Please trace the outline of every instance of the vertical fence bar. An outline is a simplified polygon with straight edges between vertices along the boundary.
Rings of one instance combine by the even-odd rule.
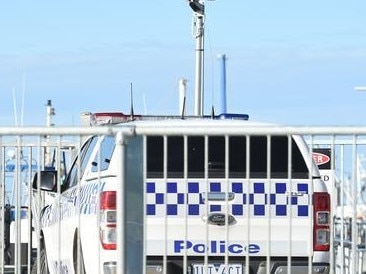
[[[288,229],[289,230],[288,235],[288,242],[287,246],[288,250],[287,261],[287,269],[288,273],[291,273],[292,255],[292,242],[291,240],[293,236],[292,233],[292,213],[293,211],[291,203],[289,203],[288,208],[289,212],[287,217]],[[293,188],[292,183],[293,185],[292,176],[292,136],[288,135],[287,138],[288,153],[287,158],[288,158],[287,171],[287,177],[290,191]]]
[[[32,147],[28,147],[28,152],[29,156],[28,163],[28,170],[27,175],[28,189],[27,193],[28,197],[27,207],[28,223],[28,236],[27,257],[27,270],[29,274],[31,270],[32,256],[33,232],[33,228],[32,219],[33,219],[31,207],[32,201],[32,192],[31,183],[33,168],[32,162],[33,156],[33,151]]]
[[[334,235],[335,235],[334,231],[335,227],[334,225],[335,217],[334,219],[335,213],[335,206],[337,202],[337,194],[335,182],[335,150],[335,136],[331,135],[330,147],[331,159],[330,157],[331,165],[330,167],[331,171],[331,178],[332,178],[329,182],[330,185],[331,183],[331,211],[330,216],[332,224],[330,227],[331,232],[330,233],[331,237],[330,242],[330,246],[331,250],[330,255],[330,266],[335,265],[335,245],[334,241],[335,239]],[[334,269],[330,267],[330,268],[331,273]]]
[[[189,193],[188,180],[188,136],[184,134],[183,138],[184,146],[183,154],[184,154],[183,160],[184,158],[184,165],[183,169],[184,171],[183,180],[185,188],[185,193]],[[188,238],[188,201],[186,201],[184,207],[185,211],[184,218],[184,241],[187,242]],[[187,249],[184,250],[183,259],[183,271],[184,273],[188,273],[188,260]],[[185,198],[186,199],[188,199],[187,194]]]
[[[353,166],[351,179],[352,177],[351,187],[352,199],[351,203],[353,211],[352,214],[351,226],[352,244],[352,264],[351,273],[356,273],[357,265],[356,267],[357,259],[356,261],[357,255],[356,253],[357,247],[357,196],[358,198],[357,191],[357,184],[358,180],[357,171],[357,146],[356,144],[357,140],[357,136],[353,134],[352,143],[352,164]]]
[[[266,274],[270,274],[271,270],[271,219],[271,215],[269,205],[269,201],[271,189],[271,135],[267,135],[266,138],[266,145],[267,151],[266,166],[265,171],[266,169],[266,181],[267,191],[265,191],[268,201],[267,199],[265,207],[265,213],[267,210],[267,240],[266,245],[267,243],[266,266]]]
[[[169,220],[167,214],[164,214],[164,244],[163,265],[163,274],[169,274],[167,273],[168,261],[168,238],[169,240],[168,231],[169,227],[168,222]],[[167,136],[163,134],[163,177],[164,185],[166,184],[168,176],[168,151]],[[165,191],[164,194],[164,200],[166,203],[167,199],[167,191]]]
[[[205,204],[206,208],[206,213],[210,212],[209,211],[208,195],[209,189],[208,171],[209,167],[208,163],[209,161],[209,143],[208,145],[209,140],[208,135],[204,135],[204,182],[206,191],[205,192],[205,200],[206,200]],[[205,222],[205,237],[204,241],[206,246],[208,246],[209,240],[209,227],[208,222]],[[206,251],[204,255],[204,264],[205,266],[203,271],[208,272],[208,268],[209,260],[208,251]]]
[[[224,164],[225,170],[224,175],[224,179],[225,191],[224,189],[225,197],[225,239],[228,244],[229,242],[229,183],[230,185],[229,176],[229,167],[230,169],[229,162],[229,136],[225,134],[224,141],[224,149],[225,153],[224,160]],[[225,252],[224,262],[227,268],[228,268],[229,262],[229,254]]]
[[[5,240],[6,242],[5,233],[5,205],[6,207],[5,198],[5,193],[6,195],[5,188],[5,161],[4,159],[5,155],[3,145],[3,139],[1,135],[0,137],[0,165],[3,167],[0,172],[1,175],[0,180],[0,233],[0,268],[1,272],[4,272],[5,259],[4,254],[5,256],[5,250],[6,246]]]
[[[142,241],[143,247],[143,256],[142,260],[143,264],[142,265],[143,268],[141,273],[146,274],[147,272],[147,228],[146,230],[147,224],[147,210],[146,206],[147,202],[147,154],[147,136],[143,134],[143,147],[142,151],[143,153],[142,158],[143,164],[142,162],[143,168],[143,198],[143,237]]]
[[[16,159],[16,167],[15,172],[16,172],[14,185],[15,189],[14,191],[15,193],[15,211],[14,209],[15,217],[15,242],[14,246],[15,250],[14,249],[15,255],[15,271],[20,274],[21,268],[21,252],[20,254],[21,246],[21,220],[20,211],[21,199],[20,192],[21,170],[21,158],[22,154],[21,147],[21,140],[19,134],[16,139],[17,139],[17,143],[16,150],[17,148]]]
[[[246,181],[245,188],[244,192],[247,198],[245,202],[246,225],[247,229],[245,236],[245,244],[248,246],[250,242],[250,232],[251,234],[250,225],[250,215],[249,202],[250,182],[250,167],[251,169],[250,160],[250,135],[245,135],[246,145],[246,153],[245,158],[246,156],[246,162],[245,175]],[[245,270],[246,274],[250,274],[250,256],[249,252],[246,252],[245,258],[246,258]]]
[[[340,168],[341,176],[341,180],[342,182],[340,186],[340,193],[341,191],[340,200],[341,212],[340,214],[341,220],[340,226],[341,224],[340,231],[340,262],[340,267],[341,271],[343,271],[345,267],[345,249],[344,251],[345,245],[345,238],[345,232],[344,227],[345,223],[344,216],[344,206],[345,202],[344,195],[345,191],[344,184],[346,179],[345,176],[344,157],[345,153],[344,149],[345,149],[344,145],[341,145],[341,153],[340,151],[341,157],[341,170]]]
[[[313,182],[314,184],[313,177],[314,172],[313,167],[313,160],[312,155],[314,143],[314,135],[310,135],[310,139],[309,150],[310,151],[308,159],[305,159],[309,162],[307,164],[309,168],[309,178],[308,178],[310,182],[309,187],[309,193],[310,193],[314,196],[314,187]],[[314,248],[312,244],[310,244],[314,242],[314,236],[312,233],[309,236],[310,241],[308,253],[308,274],[312,274],[312,260],[313,248]],[[311,203],[309,215],[311,221],[309,223],[310,228],[309,231],[313,231],[314,221],[313,223],[314,217],[314,203],[313,199],[309,199],[311,200],[310,204]]]
[[[125,236],[125,214],[124,210],[125,202],[125,178],[125,149],[124,136],[121,131],[116,134],[116,143],[117,159],[120,164],[120,168],[118,168],[117,175],[117,182],[121,182],[117,184],[117,225],[119,233],[117,233],[117,274],[121,274],[130,273],[126,268],[125,259],[125,245],[126,241]]]

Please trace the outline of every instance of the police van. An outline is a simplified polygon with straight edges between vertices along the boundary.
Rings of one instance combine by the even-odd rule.
[[[184,273],[198,274],[287,273],[330,273],[330,197],[307,145],[301,136],[278,131],[273,134],[263,133],[262,129],[269,125],[249,121],[247,115],[237,115],[229,114],[198,117],[150,116],[126,115],[122,113],[96,113],[90,116],[93,124],[110,127],[111,135],[91,136],[84,141],[65,179],[61,181],[57,171],[43,171],[34,177],[33,189],[57,193],[53,201],[41,211],[40,251],[33,267],[34,272],[49,273],[128,273],[169,274]],[[117,212],[119,199],[123,199],[123,212]],[[123,227],[118,227],[117,220],[123,214]],[[123,180],[123,194],[117,195]],[[117,244],[119,237],[123,239],[123,247]],[[114,134],[119,131],[129,133],[123,134]]]

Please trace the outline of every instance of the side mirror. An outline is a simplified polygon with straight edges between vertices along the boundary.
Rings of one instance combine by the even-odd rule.
[[[53,170],[43,170],[45,171],[36,172],[33,179],[32,188],[36,190],[38,189],[38,181],[39,183],[39,187],[41,190],[48,191],[55,191],[57,187],[57,171]]]

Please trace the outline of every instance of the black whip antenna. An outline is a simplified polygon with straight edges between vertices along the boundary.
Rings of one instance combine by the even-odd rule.
[[[132,120],[134,119],[134,115],[133,102],[133,94],[132,83],[130,83],[130,116]]]
[[[184,95],[183,102],[183,103],[181,115],[181,119],[184,119],[185,117],[185,110],[186,98]]]

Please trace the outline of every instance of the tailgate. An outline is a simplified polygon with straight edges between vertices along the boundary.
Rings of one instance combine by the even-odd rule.
[[[195,180],[169,179],[169,181],[161,180],[148,181],[146,185],[146,219],[147,255],[166,255],[175,256],[184,255],[201,256],[205,255],[214,256],[265,256],[269,254],[273,256],[311,256],[313,244],[312,237],[312,216],[309,191],[309,180],[287,181],[283,179],[274,180],[258,179],[248,181],[244,179],[226,180],[221,179]]]

